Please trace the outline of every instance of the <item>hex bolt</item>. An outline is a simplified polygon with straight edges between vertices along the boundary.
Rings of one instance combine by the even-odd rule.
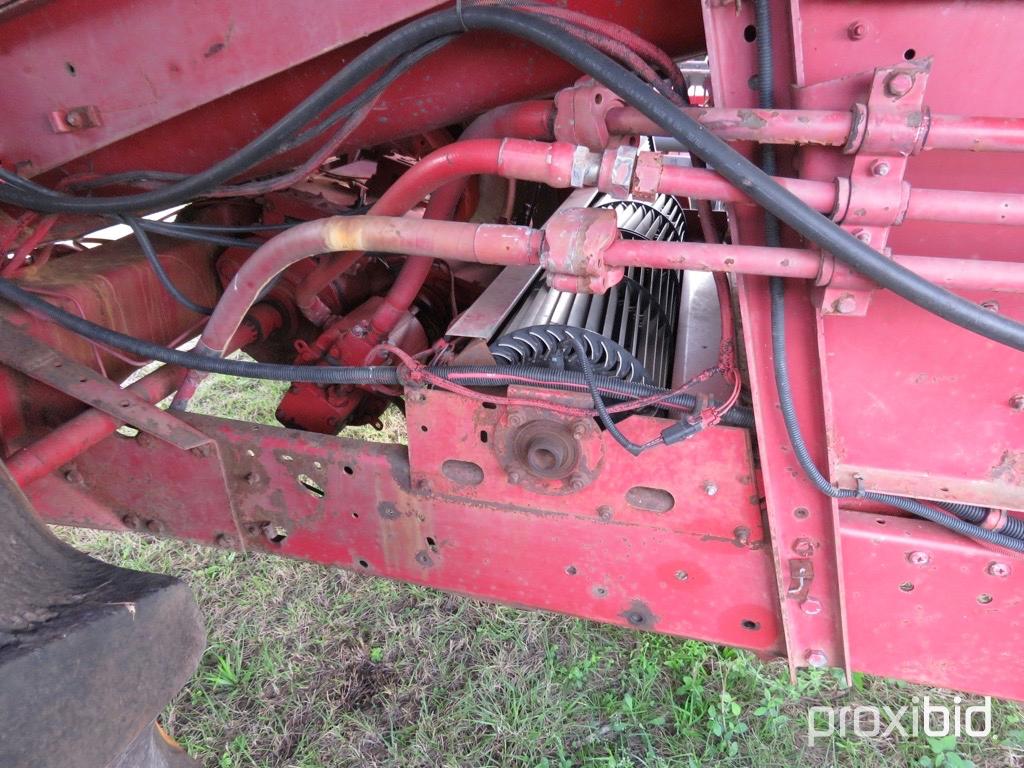
[[[890,171],[890,164],[882,160],[876,160],[871,164],[870,169],[873,176],[880,177],[884,177],[888,175]]]
[[[813,542],[809,538],[801,537],[794,540],[792,547],[794,553],[801,557],[807,558],[812,556],[814,552]]]
[[[749,543],[750,533],[748,528],[741,526],[734,529],[733,533],[735,538],[735,544],[738,546],[745,546]]]
[[[509,472],[507,477],[510,484],[519,484],[522,479],[522,474],[518,471],[514,470]]]
[[[822,668],[828,665],[828,659],[827,655],[824,651],[816,649],[811,649],[806,652],[805,657],[808,666],[815,668]]]
[[[75,468],[71,467],[64,472],[64,479],[70,483],[83,483],[83,477],[79,471]]]
[[[153,519],[146,522],[145,527],[147,531],[153,534],[162,534],[165,530],[165,525],[161,521]]]
[[[598,507],[597,511],[599,519],[603,521],[607,521],[611,519],[613,514],[612,507],[605,505],[603,505]]]
[[[1000,562],[993,562],[988,565],[987,572],[990,575],[998,577],[1007,577],[1010,573],[1010,568],[1008,564]]]
[[[910,564],[918,566],[926,565],[930,562],[931,558],[928,553],[921,551],[913,551],[907,554],[907,560]]]
[[[585,423],[581,421],[577,421],[572,428],[572,435],[574,439],[581,440],[587,435],[587,427]]]
[[[714,483],[709,481],[704,484],[704,491],[707,496],[711,497],[715,496],[718,492],[718,486]]]
[[[586,479],[581,473],[574,473],[570,479],[570,489],[577,491],[582,490],[586,485]]]
[[[1024,394],[1015,394],[1010,398],[1009,403],[1010,407],[1015,411],[1020,412],[1024,412]]]
[[[245,482],[250,486],[254,486],[258,484],[260,479],[258,474],[254,472],[250,472],[245,475]]]
[[[81,127],[84,123],[83,115],[78,110],[73,110],[66,113],[64,120],[66,125],[72,128],[76,128]]]
[[[228,534],[224,533],[219,533],[215,538],[215,545],[221,547],[230,548],[234,548],[234,538]]]
[[[847,29],[847,35],[850,40],[861,40],[867,35],[868,27],[866,23],[857,19],[849,25]]]
[[[352,327],[351,331],[351,335],[357,338],[361,338],[367,335],[367,329],[364,325],[360,323]]]
[[[800,606],[803,612],[807,615],[816,615],[820,613],[822,609],[821,603],[817,598],[809,597],[800,602]]]
[[[415,485],[416,489],[423,492],[429,492],[430,488],[430,482],[425,478],[420,478],[416,480]]]
[[[863,229],[859,229],[853,232],[854,235],[857,239],[866,244],[870,244],[872,237],[870,232]]]
[[[688,573],[684,570],[677,570],[674,575],[677,581],[686,581],[688,578]]]
[[[914,85],[914,78],[910,73],[903,71],[899,71],[889,75],[885,82],[885,90],[888,95],[894,98],[901,98],[911,91]]]
[[[839,314],[850,314],[854,312],[857,306],[856,299],[850,294],[845,294],[837,299],[834,303],[833,306],[834,311]]]
[[[130,513],[123,515],[121,519],[123,524],[128,528],[135,530],[140,530],[140,520],[136,515]]]

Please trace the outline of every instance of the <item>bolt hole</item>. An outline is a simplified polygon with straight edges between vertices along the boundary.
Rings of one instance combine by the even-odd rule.
[[[909,61],[916,58],[916,50],[913,48],[909,48],[905,50],[903,55],[904,59]]]
[[[131,401],[121,401],[120,406],[123,408],[127,408],[131,406],[132,405]]]
[[[265,534],[268,541],[275,544],[281,544],[286,539],[288,534],[286,529],[279,525],[268,524],[265,528]]]
[[[497,409],[497,405],[492,402],[486,401],[482,403],[482,408],[489,410],[493,410]]]
[[[914,583],[908,582],[904,582],[899,585],[899,589],[904,592],[908,593],[913,591],[915,587]]]
[[[314,480],[305,474],[301,474],[296,477],[299,484],[303,486],[310,494],[318,498],[324,498],[326,494],[324,489]]]
[[[886,525],[886,520],[881,518],[877,518],[875,522],[879,525]]]
[[[79,381],[79,383],[85,383],[88,381],[87,378],[80,378]]]
[[[594,103],[600,105],[603,101],[603,96],[601,93],[597,93],[594,97]]]
[[[77,72],[76,67],[70,62],[65,62],[65,68],[68,74],[73,77],[76,76]]]
[[[993,602],[993,597],[989,594],[983,593],[978,595],[977,600],[979,604],[987,605]]]
[[[351,466],[345,465],[343,468],[344,473],[348,475],[350,475],[354,474],[354,470]]]
[[[608,592],[607,587],[599,586],[594,589],[594,593],[596,597],[601,598],[606,597]]]
[[[645,619],[644,615],[636,611],[633,611],[628,614],[628,620],[631,625],[636,626],[640,626],[645,623]]]
[[[365,569],[369,567],[369,565],[367,561],[363,559],[359,559],[358,562],[359,566]]]
[[[574,565],[570,565],[565,568],[565,573],[570,576],[575,576],[577,573],[577,569]]]
[[[354,519],[358,519],[359,517],[359,513],[357,512],[352,512],[351,515]]]
[[[424,433],[428,432],[428,427],[425,425],[421,425],[420,428],[421,432],[425,432]]]
[[[745,41],[749,43],[753,43],[757,38],[757,30],[755,25],[751,24],[746,26],[743,32],[743,36]]]
[[[61,368],[63,365],[63,363],[59,361],[58,361],[54,363],[54,367],[57,368]]]
[[[481,430],[479,434],[480,442],[486,444],[489,438],[488,432],[485,430]]]
[[[798,519],[805,519],[808,517],[809,513],[808,509],[803,507],[798,507],[793,511],[794,516]]]
[[[746,630],[752,631],[756,631],[760,629],[760,625],[759,622],[747,619],[741,620],[741,627]]]
[[[436,546],[436,542],[434,538],[430,536],[426,536],[426,542],[428,546],[432,547]]]

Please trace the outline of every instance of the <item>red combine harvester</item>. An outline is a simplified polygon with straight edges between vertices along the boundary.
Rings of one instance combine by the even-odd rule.
[[[41,743],[54,766],[181,764],[151,723],[193,671],[203,647],[203,628],[190,593],[178,580],[105,566],[61,544],[38,522],[137,531],[244,551],[258,550],[503,602],[746,649],[799,667],[834,667],[1024,700],[1021,605],[1024,594],[1024,148],[1022,4],[1012,2],[757,0],[532,3],[332,2],[305,0],[9,0],[0,3],[0,490],[0,731],[0,765],[33,765]],[[290,382],[273,427],[194,415],[188,405],[203,377],[222,374]],[[348,425],[375,424],[392,403],[405,413],[408,446],[347,439]],[[91,237],[110,225],[126,225],[121,240]]]

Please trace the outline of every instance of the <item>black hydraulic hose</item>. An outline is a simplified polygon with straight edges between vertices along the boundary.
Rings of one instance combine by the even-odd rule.
[[[454,11],[442,11],[414,20],[383,38],[362,53],[270,128],[239,151],[201,172],[156,190],[133,195],[95,198],[79,197],[58,193],[27,181],[8,171],[0,168],[0,180],[7,183],[0,186],[0,200],[9,204],[50,213],[74,213],[115,214],[127,211],[160,209],[193,199],[229,180],[273,154],[327,108],[372,74],[397,58],[439,38],[460,32],[463,28]]]
[[[138,227],[144,230],[182,239],[209,243],[226,247],[239,247],[251,249],[258,249],[264,241],[253,241],[221,234],[203,229],[185,229],[174,224],[133,217],[123,217],[128,219],[127,223],[135,222]]]
[[[60,309],[7,279],[0,278],[0,298],[46,317],[62,327],[96,342],[144,358],[212,373],[267,380],[353,385],[400,385],[398,368],[390,367],[355,367],[288,365],[250,362],[203,355],[195,352],[172,349],[111,330]],[[588,388],[581,372],[528,366],[461,366],[432,368],[430,372],[465,386],[502,386],[527,380],[548,386],[576,391]],[[608,396],[625,401],[669,393],[659,388],[603,376],[595,376],[597,387]],[[748,428],[753,426],[753,416],[748,409],[736,408],[728,413],[722,422]],[[691,412],[696,406],[696,399],[687,393],[666,397],[664,405]]]
[[[1020,552],[1024,552],[1024,541],[1011,535],[993,532],[960,518],[948,515],[918,500],[879,492],[837,488],[822,474],[811,456],[804,440],[795,408],[789,374],[785,328],[785,283],[781,277],[771,277],[770,282],[771,331],[774,372],[781,413],[794,455],[807,477],[821,493],[832,498],[861,498],[875,501],[910,513],[958,533]],[[758,53],[759,64],[758,87],[761,108],[771,108],[773,103],[772,88],[774,80],[771,53],[771,29],[769,0],[756,0]],[[765,224],[766,241],[775,247],[780,243],[777,221],[772,228],[772,216],[768,215]],[[967,505],[947,504],[951,512],[958,511],[952,507],[972,508]],[[774,165],[774,152],[762,154]]]
[[[139,357],[209,372],[251,378],[324,384],[373,385],[392,385],[397,383],[397,372],[395,368],[375,367],[331,367],[270,364],[211,357],[192,352],[173,349],[139,339],[103,327],[58,308],[7,279],[0,278],[0,297],[29,311],[40,314],[71,331],[103,345],[113,347]]]
[[[927,310],[966,329],[1019,350],[1024,350],[1024,324],[984,309],[932,283],[877,252],[811,208],[654,89],[608,57],[540,17],[503,8],[478,6],[440,12],[412,21],[369,48],[270,129],[234,155],[200,173],[162,189],[127,197],[79,198],[51,192],[0,169],[0,178],[9,184],[0,187],[0,201],[46,212],[108,213],[165,206],[195,197],[246,169],[273,152],[337,98],[393,59],[437,38],[472,29],[503,31],[539,45],[601,82],[683,144],[763,208],[861,274]]]
[[[499,8],[470,6],[461,13],[467,28],[500,30],[528,40],[559,56],[606,86],[684,145],[763,208],[858,272],[928,311],[969,330],[1019,350],[1024,350],[1024,324],[986,310],[930,282],[877,252],[807,205],[686,113],[635,76],[599,52],[582,45],[572,37],[541,19]]]
[[[1024,541],[1008,534],[994,532],[947,514],[918,500],[872,491],[860,491],[835,487],[822,475],[810,454],[804,441],[794,406],[786,356],[784,289],[783,280],[773,277],[770,284],[771,298],[771,328],[775,377],[780,403],[780,409],[794,454],[805,474],[820,492],[832,498],[861,498],[878,502],[907,512],[935,523],[957,533],[1019,552],[1024,552]]]
[[[150,264],[160,283],[177,302],[189,310],[198,314],[211,315],[214,308],[203,306],[194,302],[182,293],[166,272],[153,245],[146,231],[140,224],[140,220],[133,217],[119,216],[119,220],[131,228],[143,252]]]

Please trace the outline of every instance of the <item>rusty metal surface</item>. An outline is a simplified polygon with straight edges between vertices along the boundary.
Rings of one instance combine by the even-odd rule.
[[[670,451],[674,472],[637,478],[671,491],[678,501],[671,510],[658,512],[631,507],[624,496],[630,484],[621,471],[601,475],[615,478],[572,505],[557,497],[511,492],[502,472],[486,475],[470,495],[439,486],[429,491],[415,484],[406,448],[189,415],[187,419],[218,442],[247,547],[523,606],[566,613],[605,622],[734,645],[773,655],[781,650],[769,553],[762,538],[746,435],[738,430],[710,430],[705,435],[716,458],[705,468],[695,451]],[[112,437],[77,460],[81,483],[46,477],[27,489],[49,521],[109,528],[124,528],[117,512],[158,520],[164,533],[228,547],[240,544],[224,536],[231,530],[223,496],[217,496],[214,464],[162,446]],[[431,435],[436,458],[458,456],[471,437],[479,443],[479,430],[468,420],[465,435],[450,445],[439,435]],[[116,482],[104,468],[114,459],[139,481]],[[715,476],[721,488],[710,497],[700,480]],[[155,498],[148,490],[157,485],[169,489],[170,499]],[[658,427],[642,418],[632,431]],[[622,451],[609,461],[633,460]],[[190,492],[174,493],[178,485],[190,486]],[[412,430],[427,437],[416,420]],[[64,500],[76,499],[72,514]]]
[[[64,356],[25,333],[9,322],[0,318],[0,362],[77,399],[143,432],[156,436],[183,450],[193,449],[209,442],[209,438],[165,410],[159,409],[131,391],[123,388],[89,368]]]

